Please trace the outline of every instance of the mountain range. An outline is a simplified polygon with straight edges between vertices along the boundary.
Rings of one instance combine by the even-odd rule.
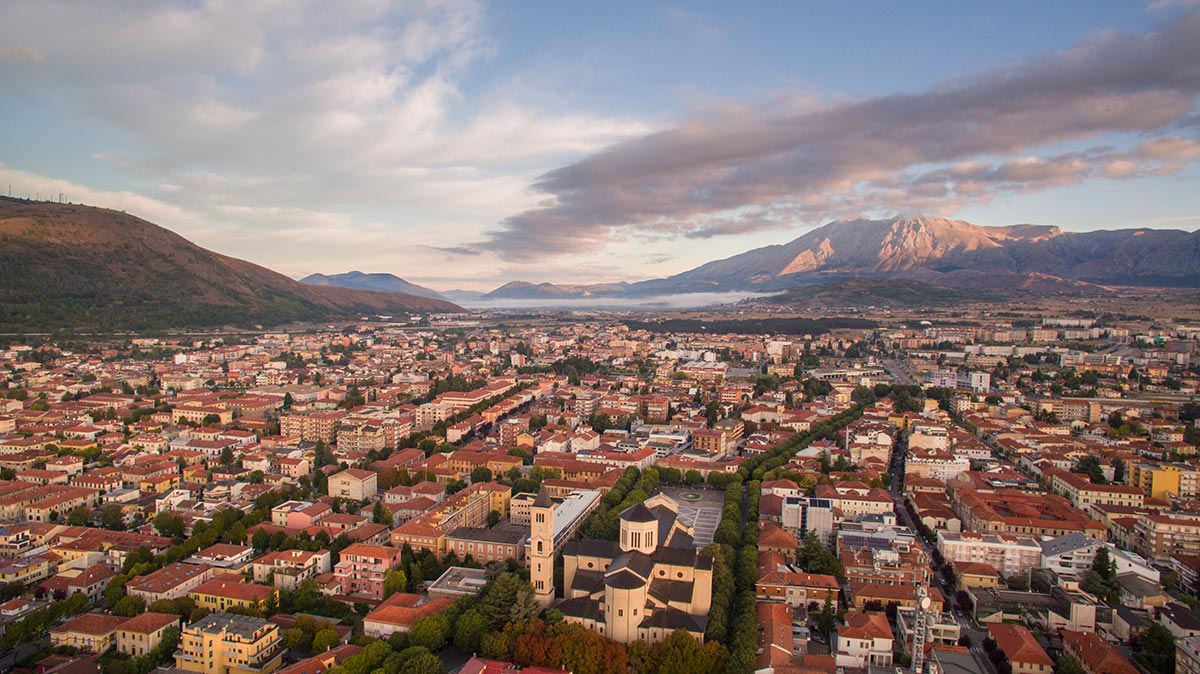
[[[408,294],[423,297],[446,300],[445,296],[435,290],[409,282],[390,273],[364,273],[360,271],[352,271],[344,273],[331,275],[315,273],[300,279],[300,283],[314,286],[347,288],[351,289]]]
[[[290,322],[353,319],[366,315],[463,311],[460,307],[447,301],[411,295],[306,285],[263,267],[209,251],[168,230],[123,212],[80,205],[37,202],[0,197],[0,325],[18,329],[80,327],[103,329],[142,329],[167,327],[277,325]]]
[[[1087,293],[1100,291],[1106,285],[1200,287],[1200,232],[1143,228],[1070,233],[1057,227],[1026,224],[1000,227],[974,225],[964,221],[922,216],[877,220],[833,221],[787,243],[754,249],[728,258],[713,261],[674,276],[631,283],[564,285],[513,281],[481,296],[485,299],[560,299],[665,295],[696,292],[773,291],[815,285],[841,279],[912,279],[932,286],[982,290],[1025,290],[1033,292]]]

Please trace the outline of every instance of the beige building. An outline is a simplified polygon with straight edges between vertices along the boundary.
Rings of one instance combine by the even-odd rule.
[[[1172,555],[1200,555],[1200,517],[1182,513],[1147,515],[1140,516],[1134,525],[1134,536],[1138,551],[1143,556],[1157,562],[1166,563]]]
[[[351,468],[330,476],[328,480],[328,495],[360,501],[375,496],[377,492],[377,474],[367,470]]]
[[[1018,575],[1026,573],[1040,564],[1042,549],[1036,538],[1029,536],[1012,536],[1001,534],[981,534],[969,531],[958,533],[939,531],[937,535],[937,548],[946,560],[957,563],[981,563],[988,564],[1005,576]]]
[[[1092,483],[1086,475],[1064,471],[1057,468],[1049,468],[1043,473],[1048,479],[1050,489],[1054,492],[1063,495],[1074,506],[1086,512],[1091,504],[1114,505],[1132,507],[1142,507],[1145,495],[1140,487],[1120,485],[1101,485]]]
[[[893,664],[893,652],[894,636],[885,613],[881,612],[855,612],[846,614],[844,625],[837,627],[831,648],[838,668],[866,669],[871,666],[888,667]]]
[[[180,624],[180,619],[179,615],[150,612],[146,612],[123,622],[116,631],[116,646],[118,651],[133,657],[143,656],[150,652],[159,645],[167,631],[172,628],[178,628]]]
[[[683,629],[701,641],[711,603],[712,558],[695,550],[691,531],[678,518],[678,504],[660,493],[621,512],[619,541],[581,540],[568,542],[563,548],[564,574],[563,601],[556,606],[564,615],[566,621],[580,624],[624,644],[639,640],[651,643],[662,641],[676,629]],[[529,563],[536,593],[543,602],[553,600],[554,507],[549,498],[540,497],[531,508],[532,519]]]
[[[184,628],[175,658],[177,669],[205,674],[270,674],[280,667],[285,650],[278,626],[268,621],[248,616],[215,612]]]
[[[1177,639],[1175,643],[1176,647],[1176,674],[1200,674],[1200,637],[1188,637],[1181,639]]]
[[[115,632],[126,619],[122,617],[91,613],[87,613],[66,622],[50,631],[51,645],[72,647],[82,651],[99,654],[108,651],[115,644]]]
[[[1022,625],[1002,624],[990,624],[988,628],[990,635],[1007,659],[1014,674],[1047,674],[1053,670],[1053,661],[1026,627]]]

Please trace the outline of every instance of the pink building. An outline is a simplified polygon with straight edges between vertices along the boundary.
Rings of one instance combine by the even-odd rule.
[[[335,578],[340,585],[342,594],[349,595],[363,595],[376,599],[383,599],[383,586],[387,571],[398,568],[401,563],[401,549],[387,546],[364,544],[354,544],[344,549],[340,556],[341,561],[335,566],[333,571]]]
[[[318,502],[291,512],[287,514],[287,527],[295,529],[304,529],[321,523],[332,511],[331,507],[327,504],[322,502]]]

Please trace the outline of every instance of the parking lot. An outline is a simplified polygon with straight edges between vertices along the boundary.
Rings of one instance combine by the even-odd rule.
[[[716,528],[719,523],[724,499],[724,492],[712,489],[696,489],[684,487],[664,487],[662,491],[680,504],[680,520],[694,527],[694,540],[696,548],[702,548],[712,543]]]

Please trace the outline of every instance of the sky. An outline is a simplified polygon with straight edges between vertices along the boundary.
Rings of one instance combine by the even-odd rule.
[[[309,273],[388,272],[437,289],[488,290],[511,280],[587,283],[662,277],[763,245],[783,243],[833,219],[932,214],[988,225],[1036,223],[1077,231],[1131,227],[1200,229],[1200,0],[1016,2],[558,2],[221,0],[184,2],[5,0],[0,12],[0,193],[56,199],[126,210],[210,248],[298,278]]]

